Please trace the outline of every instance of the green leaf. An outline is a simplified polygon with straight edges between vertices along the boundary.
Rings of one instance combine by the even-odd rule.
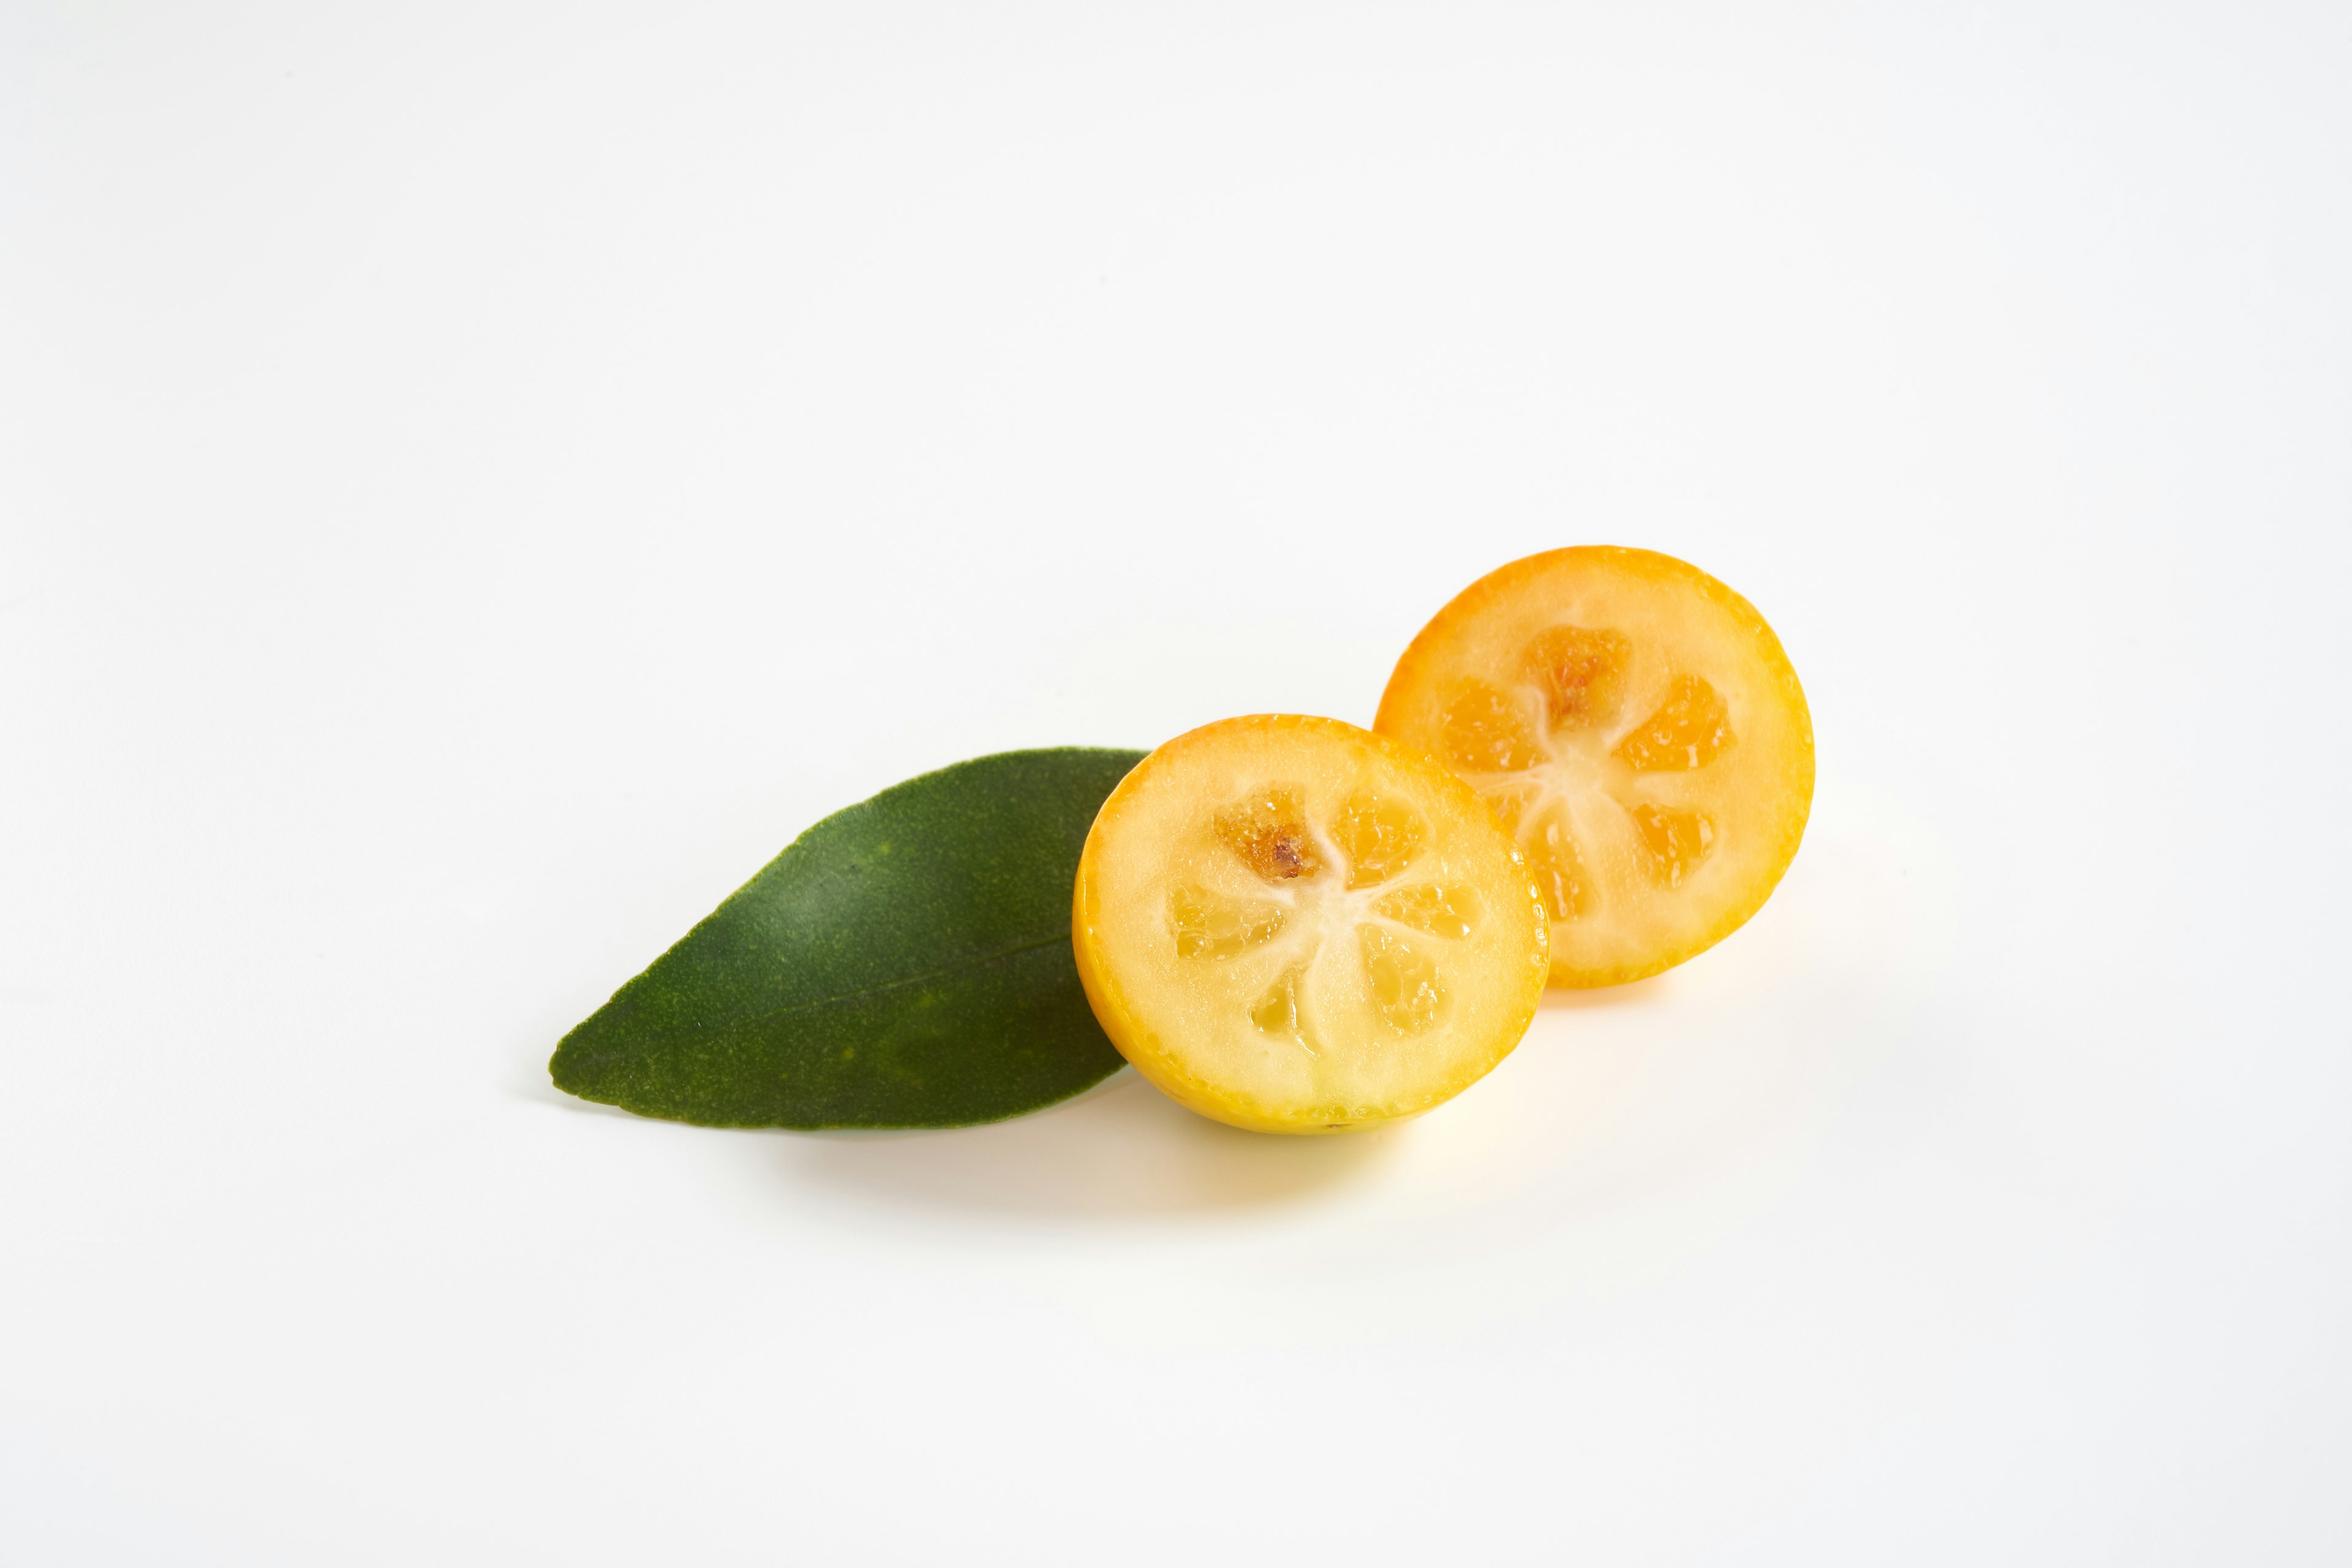
[[[1001,1120],[1067,1098],[1123,1065],[1093,1017],[1076,975],[1068,931],[1076,860],[1100,803],[1143,753],[1073,747],[988,755],[905,782],[815,825],[558,1045],[549,1070],[566,1092],[646,1115],[715,1126],[941,1127]]]

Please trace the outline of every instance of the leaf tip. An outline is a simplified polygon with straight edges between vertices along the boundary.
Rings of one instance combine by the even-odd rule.
[[[600,1070],[605,1060],[585,1047],[575,1030],[559,1042],[548,1063],[549,1075],[554,1086],[564,1092],[586,1100],[609,1102],[609,1095],[599,1092],[604,1075]]]

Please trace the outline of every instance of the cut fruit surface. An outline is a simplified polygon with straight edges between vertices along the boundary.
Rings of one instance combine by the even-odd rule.
[[[1503,566],[1456,595],[1416,637],[1394,669],[1374,724],[1380,732],[1431,751],[1484,795],[1526,856],[1550,921],[1551,983],[1567,986],[1602,986],[1653,975],[1701,952],[1741,925],[1769,897],[1795,853],[1809,813],[1814,770],[1811,721],[1801,688],[1773,631],[1746,600],[1693,565],[1648,551],[1592,545],[1549,552]]]
[[[1528,1026],[1549,973],[1547,917],[1525,859],[1475,790],[1422,752],[1334,720],[1263,714],[1215,723],[1171,741],[1139,763],[1106,801],[1087,840],[1076,879],[1072,936],[1081,980],[1104,1031],[1140,1073],[1185,1106],[1238,1127],[1286,1132],[1344,1131],[1413,1116],[1455,1095],[1508,1054]]]

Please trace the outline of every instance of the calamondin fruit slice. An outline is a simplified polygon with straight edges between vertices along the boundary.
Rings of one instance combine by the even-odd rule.
[[[1108,796],[1089,832],[1076,874],[1072,933],[1079,975],[1104,1032],[1141,1074],[1192,1110],[1247,1129],[1291,1132],[1344,1131],[1415,1115],[1446,1100],[1491,1069],[1525,1034],[1548,975],[1547,918],[1523,857],[1475,792],[1423,752],[1330,719],[1263,715],[1220,721],[1155,750]]]
[[[1414,639],[1395,668],[1375,719],[1378,731],[1431,751],[1482,793],[1528,857],[1549,921],[1552,984],[1593,987],[1660,973],[1717,942],[1760,908],[1792,859],[1808,817],[1814,772],[1812,732],[1803,692],[1777,637],[1751,605],[1717,580],[1680,560],[1646,551],[1592,545],[1549,552],[1504,565],[1459,594]]]

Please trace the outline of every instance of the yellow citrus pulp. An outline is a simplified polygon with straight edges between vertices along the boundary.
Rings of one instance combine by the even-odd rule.
[[[1243,1128],[1284,1132],[1346,1131],[1415,1115],[1447,1100],[1490,1070],[1523,1037],[1545,985],[1547,919],[1523,858],[1476,793],[1423,752],[1338,721],[1286,714],[1228,719],[1179,737],[1149,754],[1105,801],[1085,845],[1075,886],[1073,940],[1079,973],[1096,1015],[1115,1045],[1142,1075],[1188,1108]]]
[[[1527,856],[1550,921],[1551,984],[1566,986],[1610,985],[1663,972],[1722,940],[1762,906],[1793,858],[1807,820],[1815,771],[1810,714],[1796,675],[1771,628],[1746,600],[1695,566],[1650,551],[1591,545],[1541,553],[1506,565],[1463,590],[1412,642],[1391,678],[1374,724],[1379,732],[1430,751],[1481,792]]]

